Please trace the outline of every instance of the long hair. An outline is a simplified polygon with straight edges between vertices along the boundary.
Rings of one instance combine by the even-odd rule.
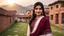
[[[37,2],[35,3],[33,8],[34,8],[32,16],[33,16],[29,23],[30,25],[36,17],[35,10],[36,6],[41,6],[42,10],[42,14],[41,15],[45,16],[44,7],[42,3],[41,2]]]

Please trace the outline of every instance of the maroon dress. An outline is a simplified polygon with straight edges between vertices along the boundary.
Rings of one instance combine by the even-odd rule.
[[[49,20],[45,17],[43,17],[40,21],[38,26],[35,32],[30,34],[30,36],[34,36],[45,35],[49,33],[53,33],[51,31]],[[33,29],[36,21],[38,20],[36,18],[30,25],[30,31],[31,33]]]

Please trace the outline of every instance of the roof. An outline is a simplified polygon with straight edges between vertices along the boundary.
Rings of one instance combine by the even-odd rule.
[[[64,1],[56,1],[48,5],[49,6],[59,3],[64,3]]]
[[[16,11],[12,11],[8,10],[10,11],[4,9],[0,7],[0,15],[9,16],[15,16]]]
[[[16,17],[22,18],[23,17],[28,17],[28,15],[16,15]]]

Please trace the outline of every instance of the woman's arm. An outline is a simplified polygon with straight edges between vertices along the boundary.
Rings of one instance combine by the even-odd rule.
[[[30,36],[30,27],[28,23],[27,34],[27,36]]]

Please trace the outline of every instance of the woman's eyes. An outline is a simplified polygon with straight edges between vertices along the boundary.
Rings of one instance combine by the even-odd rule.
[[[43,9],[40,8],[36,8],[37,11],[38,9],[41,10]]]
[[[38,10],[38,8],[34,8],[37,10]]]
[[[43,10],[41,8],[38,9]]]

